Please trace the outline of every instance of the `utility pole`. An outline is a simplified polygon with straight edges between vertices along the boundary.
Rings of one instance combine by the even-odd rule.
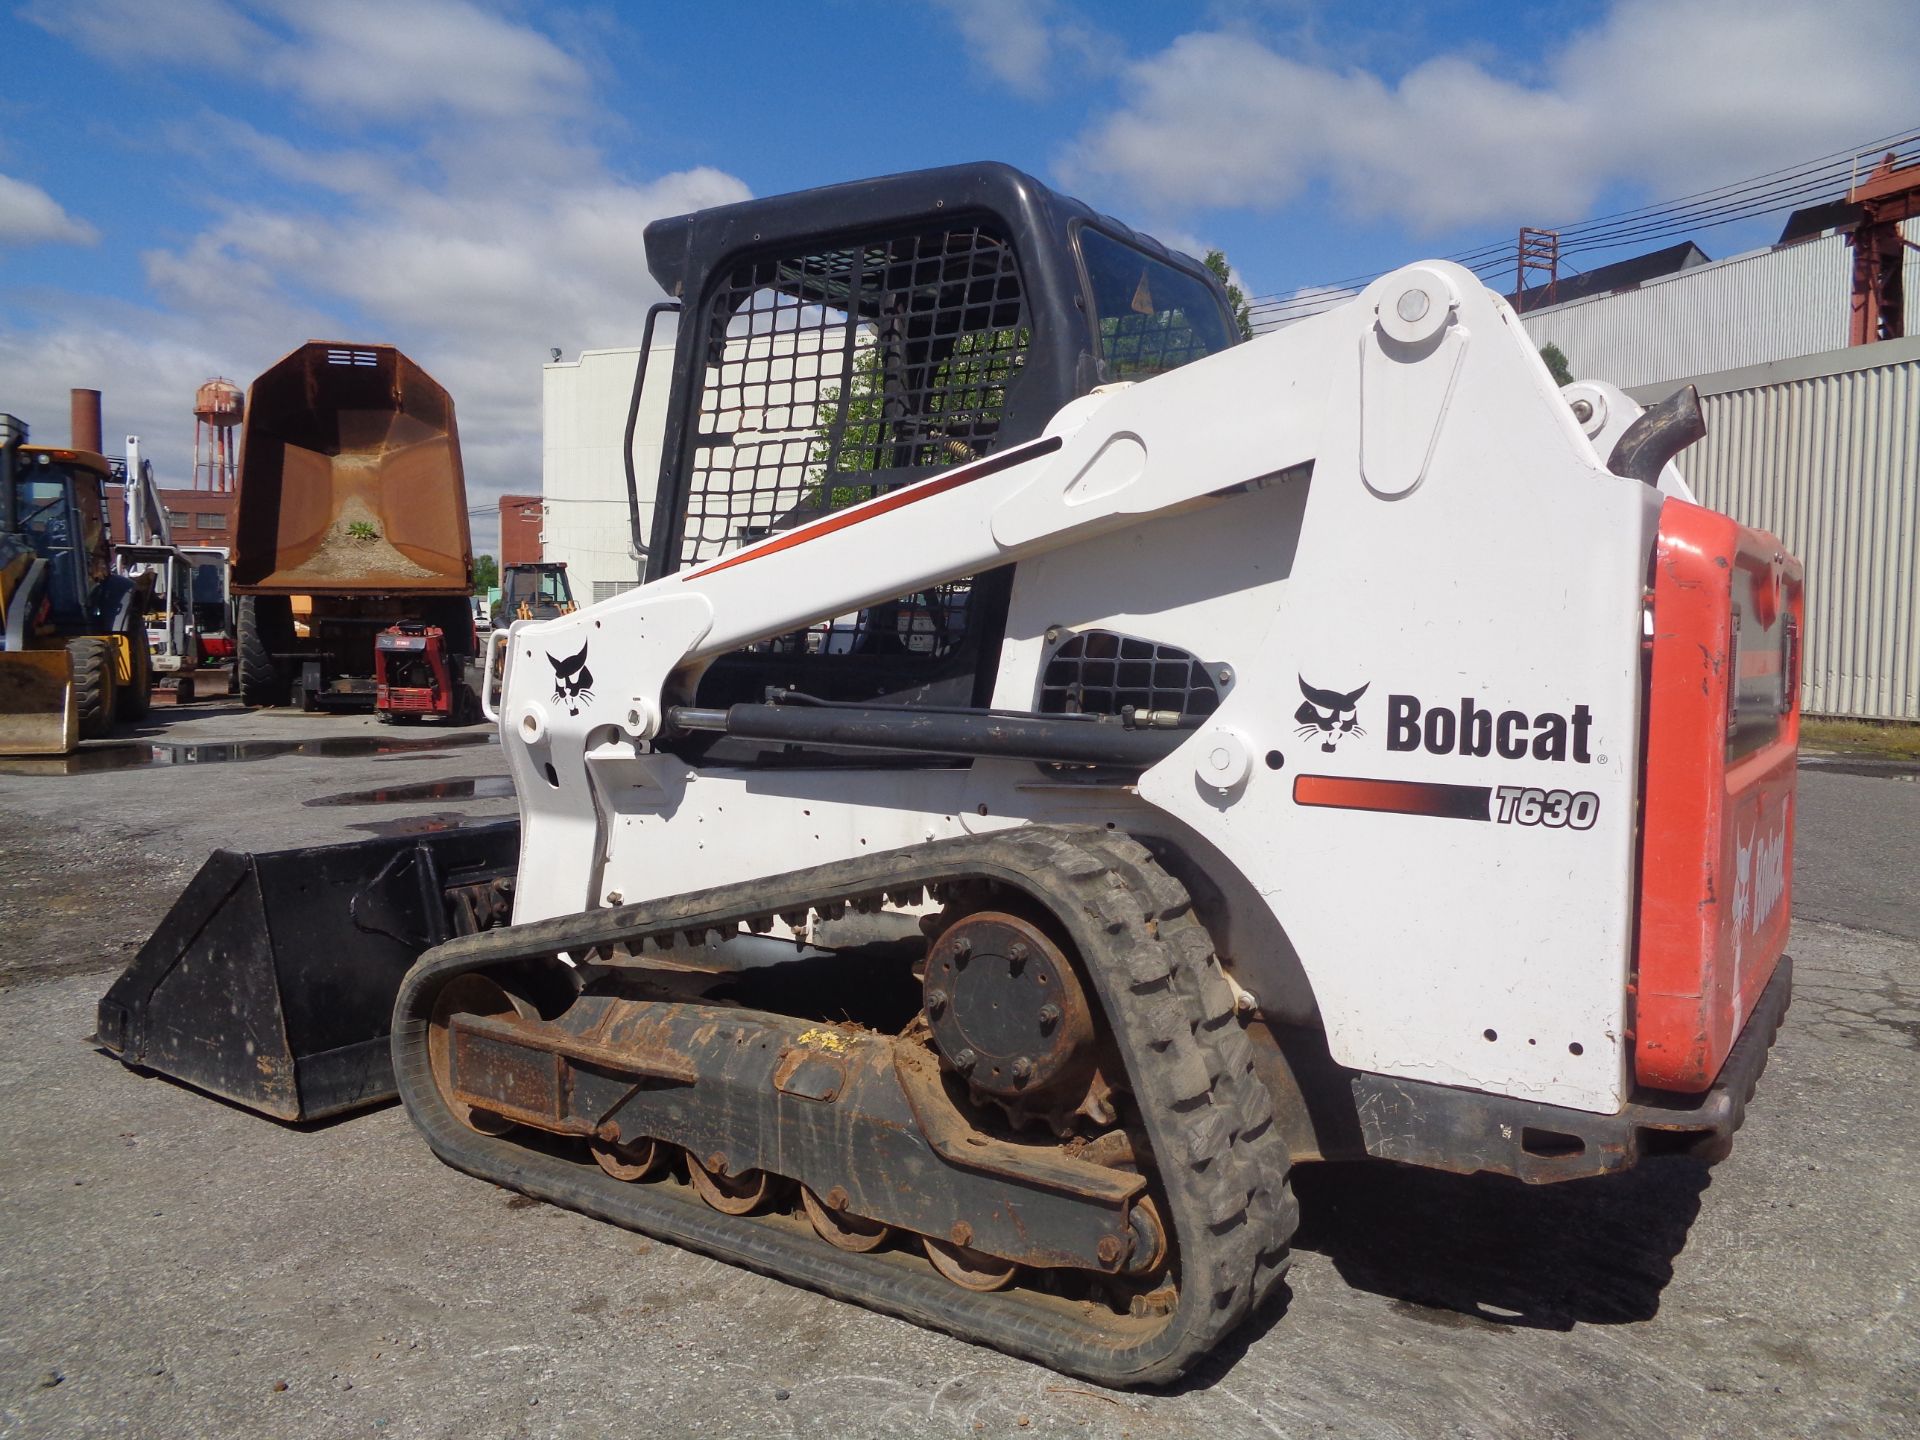
[[[1850,302],[1850,345],[1868,344],[1904,336],[1904,252],[1911,244],[1901,236],[1900,222],[1920,214],[1920,162],[1898,167],[1891,151],[1867,177],[1849,190],[1848,199],[1861,207],[1861,216],[1849,240],[1855,251]]]
[[[1552,305],[1556,297],[1559,236],[1557,231],[1523,227],[1519,230],[1516,258],[1515,304],[1518,309],[1527,308],[1524,298],[1528,273],[1532,271],[1543,271],[1546,275],[1544,304]]]

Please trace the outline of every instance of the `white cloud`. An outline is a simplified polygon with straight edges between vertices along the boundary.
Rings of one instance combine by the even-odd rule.
[[[318,150],[305,148],[230,117],[208,113],[195,118],[194,123],[172,126],[169,137],[174,147],[183,151],[220,146],[267,174],[293,183],[345,195],[369,197],[399,192],[407,183],[404,166],[391,156],[363,149]]]
[[[15,328],[0,323],[0,393],[8,397],[5,408],[27,420],[37,441],[62,444],[67,440],[68,390],[77,387],[102,389],[107,450],[118,453],[123,435],[138,434],[163,486],[188,485],[191,478],[193,389],[202,379],[219,373],[232,353],[196,325],[175,323],[141,310],[107,307],[43,318],[39,324]]]
[[[270,42],[265,32],[239,8],[222,0],[34,0],[20,11],[25,18],[55,34],[71,39],[92,53],[120,63],[150,66],[173,61],[234,67],[244,66]]]
[[[1003,84],[1029,98],[1037,98],[1048,91],[1054,53],[1053,34],[1047,18],[1052,7],[1043,0],[936,0],[958,30],[970,58]]]
[[[1069,178],[1116,180],[1145,204],[1178,213],[1209,207],[1274,209],[1321,185],[1361,218],[1400,217],[1420,229],[1513,222],[1551,223],[1579,216],[1608,183],[1633,181],[1660,193],[1703,188],[1837,149],[1908,122],[1910,77],[1920,65],[1920,9],[1904,0],[1837,0],[1820,8],[1785,0],[1624,0],[1547,58],[1538,83],[1517,80],[1461,55],[1436,55],[1392,82],[1370,71],[1296,59],[1248,35],[1213,31],[1184,34],[1163,51],[1128,68],[1121,85],[1128,103],[1087,127],[1062,161]]]
[[[146,68],[158,63],[184,63],[240,73],[293,93],[340,125],[436,112],[494,118],[577,114],[589,107],[589,83],[584,65],[542,34],[465,0],[262,0],[250,5],[212,0],[35,0],[23,13],[35,23],[118,65]]]
[[[99,239],[98,231],[89,223],[71,216],[45,190],[28,182],[0,174],[0,246],[56,243],[94,245]]]
[[[483,505],[500,493],[539,488],[540,366],[551,346],[570,352],[637,341],[645,308],[660,295],[642,265],[641,235],[651,219],[748,198],[743,183],[719,171],[696,168],[637,186],[604,177],[547,185],[522,174],[496,192],[407,189],[343,209],[275,210],[235,207],[182,248],[150,250],[144,258],[152,291],[179,317],[200,317],[199,333],[215,332],[229,316],[246,316],[243,359],[222,361],[242,382],[309,337],[396,343],[450,390],[458,407],[471,505]],[[477,519],[476,544],[491,543],[490,531]]]
[[[1111,35],[1088,22],[1059,0],[934,0],[956,28],[970,59],[991,77],[1025,99],[1039,100],[1057,89],[1062,78],[1078,79],[1083,72],[1112,70],[1119,62],[1121,50]]]
[[[340,117],[385,118],[441,111],[469,116],[503,118],[575,114],[587,108],[589,85],[583,66],[539,32],[510,22],[463,0],[413,0],[405,5],[386,0],[280,0],[276,7],[299,39],[274,51],[266,61],[267,75],[303,96],[310,104],[329,107]]]
[[[222,51],[187,57],[254,82],[305,116],[273,131],[271,110],[253,106],[249,123],[221,114],[184,115],[169,133],[183,154],[203,154],[212,135],[220,156],[204,225],[182,241],[160,243],[141,254],[151,304],[110,306],[72,295],[31,297],[38,311],[26,325],[0,331],[0,388],[33,416],[65,413],[65,388],[85,384],[103,389],[110,433],[141,432],[166,481],[184,482],[191,459],[191,392],[203,377],[221,372],[244,383],[310,337],[396,343],[451,391],[458,408],[470,506],[487,506],[499,493],[539,488],[541,366],[551,346],[570,351],[637,341],[645,309],[660,293],[645,271],[642,231],[653,218],[748,198],[746,185],[720,170],[700,167],[642,179],[612,170],[590,141],[605,122],[584,67],[540,32],[460,0],[377,5],[351,0],[318,5],[279,0],[252,19],[209,0],[194,0],[203,22],[228,14],[251,30],[256,49],[243,63]],[[124,19],[161,51],[177,54],[168,24],[129,0],[69,0],[41,23],[111,61],[138,59],[111,22]],[[494,544],[490,519],[475,516],[476,549]]]

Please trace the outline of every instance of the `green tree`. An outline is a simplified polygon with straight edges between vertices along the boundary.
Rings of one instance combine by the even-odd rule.
[[[1564,353],[1553,342],[1540,347],[1540,355],[1556,384],[1562,387],[1573,383],[1574,377],[1569,367],[1569,363]]]
[[[496,559],[490,554],[483,554],[476,557],[473,564],[473,594],[485,597],[488,591],[499,585],[499,571]]]
[[[866,344],[856,352],[844,408],[844,424],[836,472],[841,473],[866,473],[881,468],[878,458],[884,427],[882,354],[879,344]],[[871,485],[834,486],[813,496],[816,504],[837,509],[871,498],[875,491]],[[829,436],[819,433],[810,446],[809,463],[816,467],[811,478],[820,486],[825,480],[832,449]],[[816,412],[819,422],[828,422],[840,406],[841,390],[836,385],[822,388]]]
[[[1023,358],[1031,331],[1023,327],[959,335],[948,358],[937,365],[926,396],[927,414],[913,421],[889,420],[885,412],[884,349],[878,341],[864,345],[856,353],[844,407],[844,422],[837,456],[826,433],[815,435],[808,457],[815,486],[825,486],[830,460],[835,475],[864,474],[893,467],[892,447],[913,440],[920,465],[948,464],[978,458],[967,439],[982,421],[997,420],[1005,388]],[[876,492],[872,484],[835,485],[815,493],[814,502],[835,510],[871,498]],[[830,386],[821,390],[816,423],[827,424],[840,406],[840,387]]]
[[[1219,278],[1225,288],[1235,321],[1243,340],[1252,338],[1252,330],[1249,304],[1243,290],[1233,281],[1229,262],[1223,251],[1214,249],[1207,252],[1202,263]]]

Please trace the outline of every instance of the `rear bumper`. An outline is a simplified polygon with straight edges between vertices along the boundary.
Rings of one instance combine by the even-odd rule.
[[[1372,1156],[1465,1174],[1487,1172],[1511,1175],[1529,1183],[1545,1183],[1624,1170],[1651,1155],[1686,1155],[1712,1164],[1728,1155],[1791,999],[1792,958],[1782,955],[1711,1087],[1698,1096],[1641,1090],[1619,1112],[1604,1115],[1370,1073],[1355,1073],[1349,1078],[1365,1151]]]

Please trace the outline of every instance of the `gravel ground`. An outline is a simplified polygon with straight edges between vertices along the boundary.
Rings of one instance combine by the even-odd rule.
[[[1661,1160],[1623,1177],[1539,1189],[1373,1164],[1301,1170],[1303,1232],[1288,1291],[1231,1345],[1171,1394],[1115,1394],[542,1205],[441,1166],[395,1106],[318,1127],[285,1127],[116,1065],[87,1044],[97,997],[208,849],[352,838],[400,822],[510,813],[508,801],[308,806],[304,801],[370,788],[499,773],[497,749],[336,759],[297,754],[200,770],[168,766],[64,777],[0,775],[16,849],[0,888],[1,1109],[0,1434],[72,1436],[583,1436],[607,1434],[1233,1436],[1890,1436],[1920,1433],[1920,1342],[1910,1301],[1920,1260],[1920,944],[1914,943],[1911,854],[1920,785],[1817,771],[1803,777],[1795,944],[1798,996],[1734,1156],[1718,1168]],[[216,705],[172,717],[171,740],[391,735],[352,720],[247,715]]]

